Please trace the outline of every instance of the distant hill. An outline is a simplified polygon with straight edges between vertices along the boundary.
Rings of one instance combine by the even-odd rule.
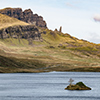
[[[5,28],[10,26],[21,25],[30,25],[28,23],[21,21],[15,18],[10,17],[6,15],[0,14],[0,29]]]
[[[1,72],[34,72],[61,71],[94,71],[99,72],[100,70],[100,45],[98,44],[90,43],[90,42],[78,39],[66,33],[67,34],[62,33],[58,31],[53,31],[48,29],[44,29],[34,26],[33,26],[27,25],[29,26],[20,26],[10,27],[10,31],[10,32],[5,31],[9,29],[9,28],[3,29],[8,36],[12,33],[12,37],[1,38],[0,41],[0,47],[1,53],[0,51],[1,58],[0,58],[2,62],[0,66],[2,66],[0,68]],[[13,37],[14,34],[18,35],[15,37]],[[33,30],[29,30],[27,29],[32,29],[30,28],[32,27]],[[20,28],[19,32],[16,31]],[[25,36],[23,39],[22,36]],[[22,34],[19,33],[22,32]]]
[[[91,42],[85,40],[81,40],[75,37],[74,37],[67,33],[66,34],[61,32],[61,28],[63,27],[60,27],[59,32],[57,29],[54,31],[47,28],[36,26],[38,25],[29,24],[12,17],[10,17],[6,15],[0,14],[0,60],[0,71],[1,73],[18,72],[39,72],[58,71],[89,71],[94,72],[92,71],[99,72],[100,72],[100,44],[91,43]]]

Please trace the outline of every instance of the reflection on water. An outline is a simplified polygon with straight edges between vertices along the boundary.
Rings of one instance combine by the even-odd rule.
[[[100,100],[100,73],[94,72],[51,72],[47,73],[27,73],[9,74],[0,74],[0,100]],[[70,78],[74,79],[74,83],[76,83],[80,81],[84,82],[86,85],[92,88],[92,90],[80,91],[74,91],[64,90],[65,87],[69,84],[68,82]]]

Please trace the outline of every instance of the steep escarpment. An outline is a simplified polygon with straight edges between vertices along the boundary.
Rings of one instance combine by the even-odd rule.
[[[11,38],[20,39],[18,40],[23,39],[27,39],[29,42],[29,44],[32,44],[32,40],[42,40],[41,33],[37,27],[32,25],[27,25],[23,26],[19,25],[20,26],[16,26],[5,28],[0,30],[0,38],[2,39]]]
[[[44,21],[42,16],[38,16],[37,14],[33,14],[32,10],[30,9],[28,9],[24,11],[23,12],[21,8],[4,8],[6,9],[1,9],[0,12],[2,14],[8,15],[8,16],[16,18],[22,21],[26,22],[30,24],[36,25],[37,26],[46,28],[47,26],[45,21]]]

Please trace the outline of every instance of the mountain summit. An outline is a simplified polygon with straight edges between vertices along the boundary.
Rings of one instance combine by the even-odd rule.
[[[4,8],[6,9],[1,9],[0,12],[2,14],[8,15],[8,16],[16,18],[19,20],[26,22],[30,24],[36,25],[37,26],[46,28],[47,26],[46,22],[44,21],[42,16],[38,16],[38,14],[33,14],[32,10],[31,9],[27,9],[24,11],[23,12],[21,8]]]

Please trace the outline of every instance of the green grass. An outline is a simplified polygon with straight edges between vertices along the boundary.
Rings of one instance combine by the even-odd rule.
[[[7,45],[10,46],[16,46],[14,47],[21,46],[28,46],[28,41],[25,39],[19,39],[21,40],[12,38],[8,38],[6,39],[0,39],[0,41],[1,41]]]
[[[39,28],[42,32],[46,30],[46,34],[42,34],[43,41],[33,41],[33,45],[29,45],[28,40],[24,39],[20,39],[20,42],[19,40],[14,38],[0,39],[0,53],[1,57],[0,70],[2,72],[34,72],[53,71],[100,71],[100,45],[98,44],[91,43],[83,40],[80,40],[74,37],[67,34],[64,35],[63,33],[55,32],[47,29],[43,29]]]
[[[72,50],[81,51],[94,52],[99,51],[97,49],[92,47],[86,46],[87,47],[82,47],[70,48]]]

